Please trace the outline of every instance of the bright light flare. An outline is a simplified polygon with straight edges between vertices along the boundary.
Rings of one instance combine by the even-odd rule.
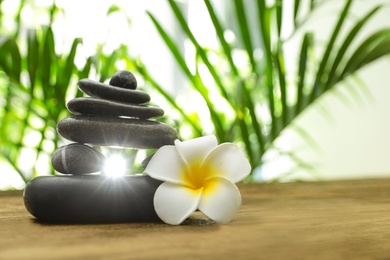
[[[113,177],[117,177],[125,175],[126,169],[127,164],[125,159],[120,155],[111,155],[111,156],[107,158],[105,164],[104,173],[108,176]]]

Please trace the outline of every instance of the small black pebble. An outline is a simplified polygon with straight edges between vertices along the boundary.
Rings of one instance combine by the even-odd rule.
[[[136,79],[132,73],[128,71],[124,70],[121,70],[114,74],[109,83],[109,85],[118,87],[122,88],[131,89],[136,89],[137,85],[137,83]]]

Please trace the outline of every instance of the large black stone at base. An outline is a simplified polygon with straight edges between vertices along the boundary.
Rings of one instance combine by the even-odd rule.
[[[113,178],[101,175],[96,175],[92,176],[43,176],[35,178],[27,184],[24,193],[24,203],[27,210],[40,221],[44,222],[61,223],[111,223],[160,221],[154,210],[153,199],[156,190],[161,182],[148,176],[125,176]]]

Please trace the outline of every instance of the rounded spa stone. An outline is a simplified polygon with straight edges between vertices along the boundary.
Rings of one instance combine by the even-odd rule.
[[[147,166],[154,155],[154,153],[150,155],[144,159],[141,163],[141,167],[144,169],[146,169]]]
[[[125,70],[121,70],[114,74],[109,83],[109,85],[110,85],[122,88],[131,89],[136,89],[137,85],[137,82],[135,76],[130,72]]]
[[[99,98],[112,100],[121,101],[129,103],[139,104],[146,103],[150,101],[150,96],[146,93],[142,91],[122,88],[112,86],[102,83],[98,82],[88,79],[83,79],[79,81],[78,85],[81,91],[90,96]]]
[[[175,140],[178,139],[178,134],[173,128],[165,124],[153,121],[137,119],[120,118],[88,115],[78,115],[69,117],[62,120],[57,124],[57,130],[62,137],[75,142],[103,146],[115,146],[145,149],[157,149],[165,145],[173,145]]]
[[[76,175],[72,176],[45,176],[37,177],[28,183],[24,191],[24,203],[27,210],[40,221],[44,222],[65,223],[109,223],[132,222],[141,222],[160,221],[155,212],[153,204],[153,198],[156,190],[161,182],[148,176],[125,176],[113,178],[102,175],[89,175],[79,176]]]
[[[98,172],[103,170],[106,157],[95,149],[89,146],[82,144],[77,143],[73,143],[59,148],[54,153],[51,160],[53,168],[58,172],[66,174],[73,174],[77,175]]]
[[[80,98],[76,98],[68,102],[67,105],[69,111],[76,115],[84,114],[85,115],[100,115],[121,116],[132,117],[144,119],[160,117],[165,113],[162,109],[155,107],[124,103],[123,102],[92,98],[86,98],[82,97]]]

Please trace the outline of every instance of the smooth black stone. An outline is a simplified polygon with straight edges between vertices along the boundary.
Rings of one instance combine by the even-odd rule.
[[[119,118],[112,117],[94,116],[81,115],[77,116],[71,116],[60,121],[57,125],[57,130],[61,136],[69,140],[80,143],[85,143],[102,146],[115,146],[136,148],[143,149],[157,149],[165,145],[173,145],[175,140],[178,139],[178,134],[173,128],[165,124],[153,121],[137,119]]]
[[[73,143],[59,148],[54,153],[51,160],[53,168],[57,171],[61,173],[68,174],[73,174],[77,175],[98,172],[103,170],[106,157],[95,149],[89,146],[82,144],[77,143]]]
[[[153,198],[156,190],[161,183],[160,181],[153,179],[148,176],[127,176],[112,178],[101,175],[83,176],[47,176],[37,177],[28,183],[24,191],[24,203],[27,210],[40,221],[44,222],[67,223],[109,223],[132,222],[141,222],[160,221],[155,212],[153,204]]]
[[[147,166],[152,158],[154,154],[154,153],[144,159],[141,163],[141,167],[144,169],[146,169]]]
[[[115,101],[101,99],[91,98],[82,98],[76,98],[68,102],[67,105],[69,111],[76,115],[84,114],[85,115],[101,115],[122,116],[133,117],[143,119],[153,118],[157,117],[161,117],[164,113],[162,109],[155,107],[131,104]]]
[[[142,91],[122,88],[112,86],[102,83],[90,80],[91,79],[83,79],[79,81],[78,85],[81,91],[90,96],[99,98],[112,100],[121,101],[129,103],[140,104],[146,103],[150,101],[150,96],[146,93]]]
[[[137,82],[135,76],[130,72],[125,70],[121,70],[114,74],[109,83],[109,85],[110,85],[123,88],[132,89],[136,89],[137,85]]]

